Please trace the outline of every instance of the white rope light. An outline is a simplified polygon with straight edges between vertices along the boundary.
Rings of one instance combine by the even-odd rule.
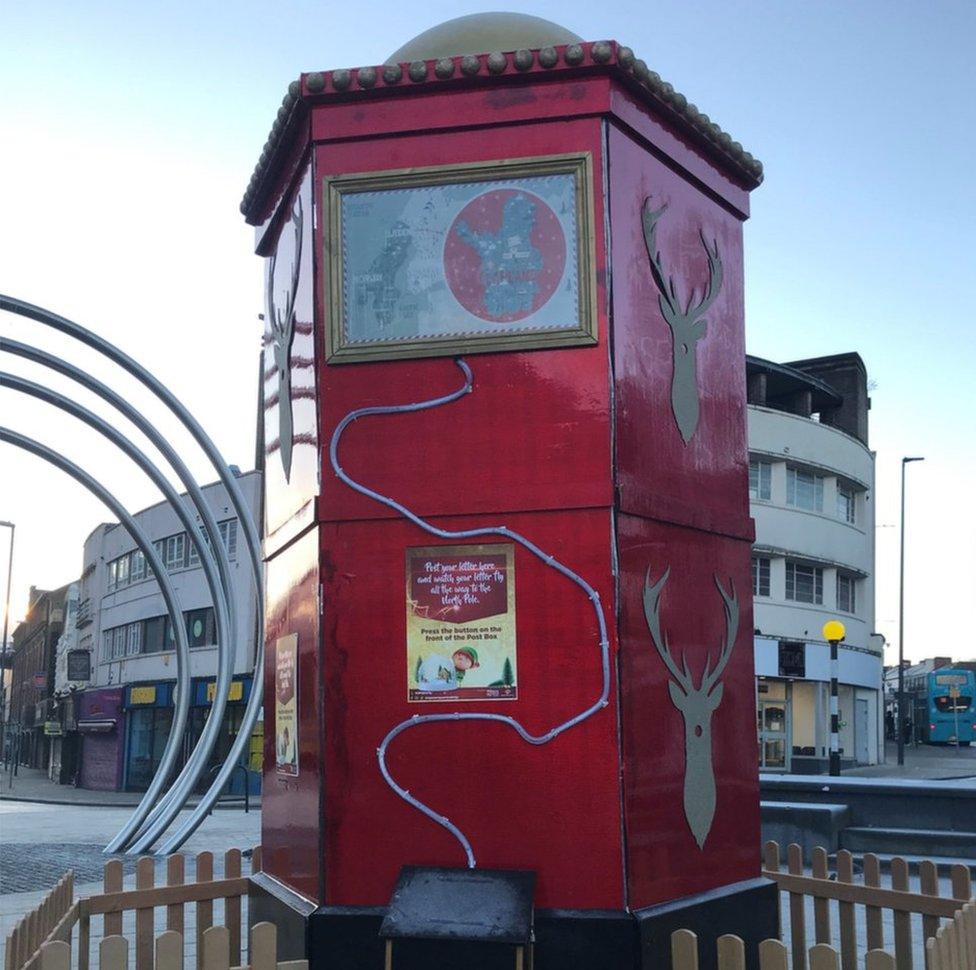
[[[411,728],[430,723],[465,721],[489,721],[503,723],[515,730],[523,740],[532,745],[545,744],[607,706],[610,686],[609,645],[604,611],[597,591],[581,577],[520,534],[504,526],[455,531],[441,529],[431,524],[395,500],[357,482],[344,472],[338,460],[339,442],[346,428],[361,417],[407,413],[435,408],[456,401],[473,390],[472,371],[461,357],[454,361],[464,374],[464,386],[448,395],[412,404],[366,407],[351,411],[337,425],[330,442],[330,460],[337,477],[355,491],[397,512],[428,533],[444,539],[462,539],[498,535],[511,539],[581,588],[585,592],[593,607],[599,629],[602,673],[602,688],[596,701],[589,707],[543,734],[533,735],[512,717],[500,714],[458,712],[446,714],[416,715],[398,724],[389,731],[377,749],[379,768],[385,780],[397,795],[453,835],[464,849],[469,869],[476,867],[476,859],[469,840],[455,824],[423,803],[395,781],[385,763],[389,744],[400,734]]]

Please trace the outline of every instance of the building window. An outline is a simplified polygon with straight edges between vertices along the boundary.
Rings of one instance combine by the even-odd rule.
[[[198,566],[200,562],[200,556],[197,546],[188,534],[187,541],[187,567],[194,567]],[[200,531],[199,542],[206,542],[204,529],[201,526]]]
[[[853,614],[856,613],[856,579],[850,575],[839,572],[837,574],[837,610]]]
[[[841,520],[854,525],[856,518],[856,498],[855,491],[851,488],[838,482],[837,487],[837,515]]]
[[[126,626],[120,626],[113,629],[113,659],[118,659],[123,658],[126,654]]]
[[[126,656],[131,656],[141,653],[142,639],[142,622],[128,623],[127,634]]]
[[[146,562],[144,554],[141,550],[136,550],[131,553],[130,580],[134,582],[145,578],[146,574]]]
[[[823,601],[823,568],[787,561],[786,566],[786,599],[806,603],[822,605]]]
[[[129,569],[130,563],[129,556],[127,555],[117,559],[117,571],[116,580],[119,587],[125,586],[129,584]]]
[[[212,607],[189,611],[185,614],[187,634],[190,648],[212,645],[215,641],[214,632],[214,615]]]
[[[143,653],[150,653],[160,652],[166,649],[166,630],[167,620],[166,616],[157,616],[146,620],[143,636]]]
[[[114,560],[108,564],[108,578],[107,589],[110,591],[115,589],[117,584],[117,561]]]
[[[185,564],[185,555],[186,537],[184,533],[179,534],[167,537],[165,540],[165,549],[163,559],[164,564],[167,570],[170,571],[183,568]]]
[[[237,541],[237,519],[231,519],[222,521],[218,523],[221,539],[223,543],[229,559],[236,559]]]
[[[787,504],[800,509],[819,512],[823,512],[823,477],[795,467],[787,466]]]
[[[757,460],[750,460],[749,467],[749,491],[750,499],[769,500],[771,496],[771,463]]]
[[[102,635],[102,662],[107,662],[112,660],[113,646],[113,630],[105,630]]]
[[[763,557],[753,557],[751,561],[752,575],[752,587],[754,596],[764,596],[768,597],[770,594],[770,559]]]

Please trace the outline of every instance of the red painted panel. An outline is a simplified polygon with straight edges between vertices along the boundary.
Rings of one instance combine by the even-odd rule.
[[[612,126],[609,136],[614,348],[616,403],[617,468],[620,508],[625,511],[749,539],[753,533],[748,511],[743,308],[742,233],[740,221],[629,137]],[[700,295],[709,277],[706,254],[699,236],[701,230],[710,244],[717,240],[725,275],[718,297],[706,315],[707,331],[697,345],[700,421],[688,444],[684,443],[671,408],[672,338],[658,303],[641,226],[641,206],[649,195],[655,207],[669,206],[658,223],[658,243],[666,273],[672,274],[685,300],[694,286]]]
[[[610,415],[605,284],[605,250],[600,121],[591,120],[483,129],[372,142],[367,153],[360,144],[340,143],[316,148],[316,178],[335,173],[453,163],[586,151],[592,153],[596,207],[594,219],[599,341],[598,346],[519,353],[473,355],[474,393],[445,408],[360,422],[344,437],[341,460],[347,472],[425,515],[454,515],[519,510],[608,506],[613,502],[610,478]],[[462,384],[460,371],[447,359],[322,366],[319,376],[322,398],[321,424],[324,444],[343,415],[359,406],[413,402],[447,393]],[[394,514],[355,494],[335,478],[324,452],[320,517],[327,520],[362,519]],[[319,288],[320,319],[326,319]]]
[[[398,797],[381,778],[376,749],[393,725],[416,714],[488,710],[513,716],[534,733],[542,733],[588,707],[598,696],[602,682],[595,612],[579,587],[516,546],[516,589],[518,701],[407,703],[404,548],[438,544],[433,537],[404,521],[376,521],[322,526],[322,557],[325,586],[325,739],[327,902],[334,905],[385,905],[403,864],[465,865],[464,853],[455,838]],[[458,825],[470,838],[479,866],[532,869],[538,871],[537,905],[549,907],[621,908],[623,888],[616,704],[612,696],[609,706],[544,746],[530,746],[506,725],[470,722],[423,724],[400,735],[391,744],[387,765],[400,784]],[[613,617],[609,512],[605,510],[505,515],[503,520],[593,583]],[[440,526],[460,529],[499,523],[495,516],[439,521]]]
[[[543,77],[530,84],[524,76],[507,83],[468,89],[433,90],[404,88],[393,92],[388,90],[354,101],[317,104],[312,111],[312,137],[315,142],[329,142],[347,139],[360,141],[374,136],[422,132],[426,134],[441,129],[460,129],[459,136],[474,123],[484,126],[526,123],[545,127],[544,122],[564,118],[580,119],[589,114],[602,114],[608,110],[611,82],[607,76],[581,77]],[[480,130],[481,149],[478,157],[490,158],[494,153],[493,136],[487,136],[483,126]],[[359,165],[346,170],[351,172],[366,171],[376,167],[373,159],[360,158]],[[424,156],[423,165],[439,159],[435,151]],[[533,129],[520,129],[527,138],[534,138]],[[384,153],[384,147],[371,146],[371,152]],[[468,131],[468,138],[479,136]],[[515,155],[528,154],[524,149]]]
[[[321,783],[322,768],[320,663],[318,530],[314,528],[267,563],[267,589],[265,681],[264,705],[264,764],[262,798],[263,870],[308,898],[321,902],[321,881],[323,869]],[[294,633],[298,635],[298,660],[299,774],[295,778],[276,773],[275,728],[275,644],[278,638]]]
[[[620,613],[619,625],[623,757],[629,906],[639,908],[759,875],[759,820],[749,543],[622,514],[618,522]],[[687,822],[683,801],[685,766],[685,730],[683,717],[671,701],[668,684],[672,678],[652,642],[643,611],[643,585],[649,567],[656,581],[669,566],[671,571],[660,600],[661,629],[669,638],[672,655],[679,666],[684,655],[698,687],[708,654],[715,665],[725,634],[723,603],[713,581],[716,574],[728,590],[731,579],[741,608],[738,633],[729,663],[721,677],[723,696],[711,719],[711,748],[716,788],[716,805],[713,823],[701,850]]]

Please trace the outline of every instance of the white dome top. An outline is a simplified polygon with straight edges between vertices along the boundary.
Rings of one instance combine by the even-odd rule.
[[[422,32],[389,56],[386,63],[391,64],[497,51],[507,52],[522,49],[538,49],[543,47],[580,43],[582,38],[560,25],[538,17],[511,12],[487,12],[454,18]]]

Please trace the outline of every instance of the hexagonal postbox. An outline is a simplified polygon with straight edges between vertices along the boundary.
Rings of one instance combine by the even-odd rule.
[[[267,296],[263,391],[268,586],[262,886],[253,913],[284,909],[308,919],[315,952],[344,967],[383,958],[377,930],[402,866],[472,866],[535,872],[536,960],[584,966],[588,946],[606,966],[639,966],[661,954],[669,925],[761,939],[776,932],[775,895],[760,878],[744,380],[742,225],[762,167],[735,142],[617,42],[585,42],[551,23],[513,15],[480,15],[450,22],[415,39],[384,65],[304,74],[289,89],[242,206],[266,263]]]

